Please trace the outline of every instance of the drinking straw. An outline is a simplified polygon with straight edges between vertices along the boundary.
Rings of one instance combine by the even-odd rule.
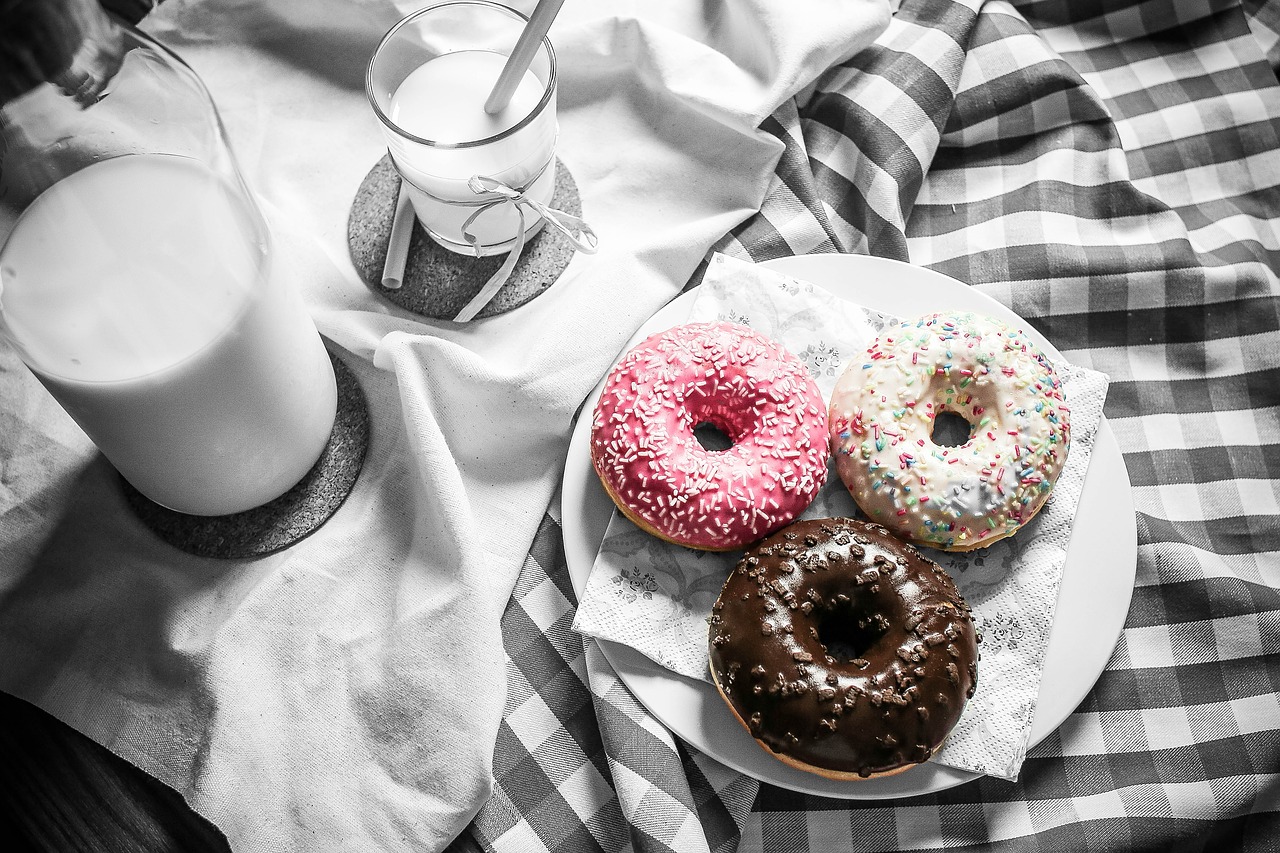
[[[519,83],[530,64],[540,44],[545,37],[564,0],[539,0],[483,107],[489,115],[497,114],[508,105]]]
[[[401,179],[382,276],[382,285],[389,289],[399,289],[402,285],[415,218],[414,212],[410,202],[407,188],[408,182]]]

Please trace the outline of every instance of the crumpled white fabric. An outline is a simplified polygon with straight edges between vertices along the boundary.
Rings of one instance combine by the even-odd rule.
[[[972,607],[983,640],[977,691],[933,761],[949,767],[1015,780],[1024,760],[1073,522],[1102,414],[1109,379],[1103,373],[1063,362],[1057,362],[1072,415],[1072,447],[1049,502],[1019,534],[967,555],[921,549],[949,572]],[[680,676],[708,681],[708,620],[711,608],[741,552],[707,553],[672,545],[645,533],[615,510],[575,613],[574,628],[585,634],[634,648]],[[840,374],[893,318],[842,299],[815,284],[716,254],[690,307],[688,322],[726,320],[747,325],[775,339],[803,360],[827,400]],[[832,467],[826,484],[802,517],[862,516]]]
[[[492,751],[505,696],[500,616],[561,473],[575,410],[635,328],[679,290],[715,241],[759,207],[781,144],[755,128],[826,69],[868,45],[887,23],[887,3],[747,0],[717,3],[569,1],[550,32],[560,60],[560,157],[577,179],[584,213],[602,241],[598,255],[577,257],[554,287],[518,311],[465,326],[423,320],[386,304],[359,282],[346,253],[346,220],[358,184],[383,151],[379,130],[363,94],[363,68],[381,34],[411,6],[375,0],[168,0],[143,24],[200,72],[218,105],[243,171],[275,226],[278,258],[302,290],[322,333],[339,345],[369,398],[373,424],[370,454],[353,494],[328,524],[290,550],[255,562],[213,562],[183,555],[149,535],[126,509],[107,465],[6,348],[0,358],[0,688],[33,701],[172,786],[226,834],[234,850],[439,850],[462,829],[490,792]]]

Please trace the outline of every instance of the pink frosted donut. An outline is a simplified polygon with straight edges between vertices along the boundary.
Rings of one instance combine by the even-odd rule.
[[[729,551],[756,541],[793,520],[810,504],[825,481],[829,451],[825,401],[803,363],[777,343],[747,327],[725,322],[684,324],[650,336],[626,353],[607,378],[592,421],[591,451],[594,468],[620,512],[641,528],[672,543],[709,551]],[[695,435],[694,428],[707,423],[724,433],[733,444],[726,450],[707,450]]]

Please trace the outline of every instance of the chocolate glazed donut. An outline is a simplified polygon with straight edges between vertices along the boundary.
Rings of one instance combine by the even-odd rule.
[[[846,518],[797,521],[748,550],[725,583],[710,620],[710,669],[721,694],[751,735],[785,763],[832,779],[855,779],[891,775],[928,759],[944,741],[976,687],[977,636],[971,612],[949,576],[938,565],[878,525]]]

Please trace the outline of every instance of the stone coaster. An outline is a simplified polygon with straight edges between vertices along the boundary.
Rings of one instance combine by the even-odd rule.
[[[143,523],[165,541],[183,551],[200,556],[224,559],[260,558],[290,546],[316,530],[336,512],[351,491],[361,470],[369,440],[369,413],[367,401],[354,374],[331,352],[337,385],[337,407],[335,423],[328,443],[313,468],[285,494],[263,505],[246,511],[222,516],[199,516],[177,512],[152,502],[120,477],[127,503]]]
[[[437,245],[415,219],[401,288],[383,288],[381,281],[401,181],[388,156],[384,155],[366,176],[355,195],[348,221],[349,252],[356,270],[369,288],[405,310],[430,318],[452,320],[502,265],[506,254],[478,258],[453,252]],[[542,293],[556,281],[576,252],[572,244],[554,228],[545,227],[528,240],[508,280],[476,317],[485,318],[510,311]],[[563,162],[558,159],[551,207],[581,217],[581,202],[576,183]]]

